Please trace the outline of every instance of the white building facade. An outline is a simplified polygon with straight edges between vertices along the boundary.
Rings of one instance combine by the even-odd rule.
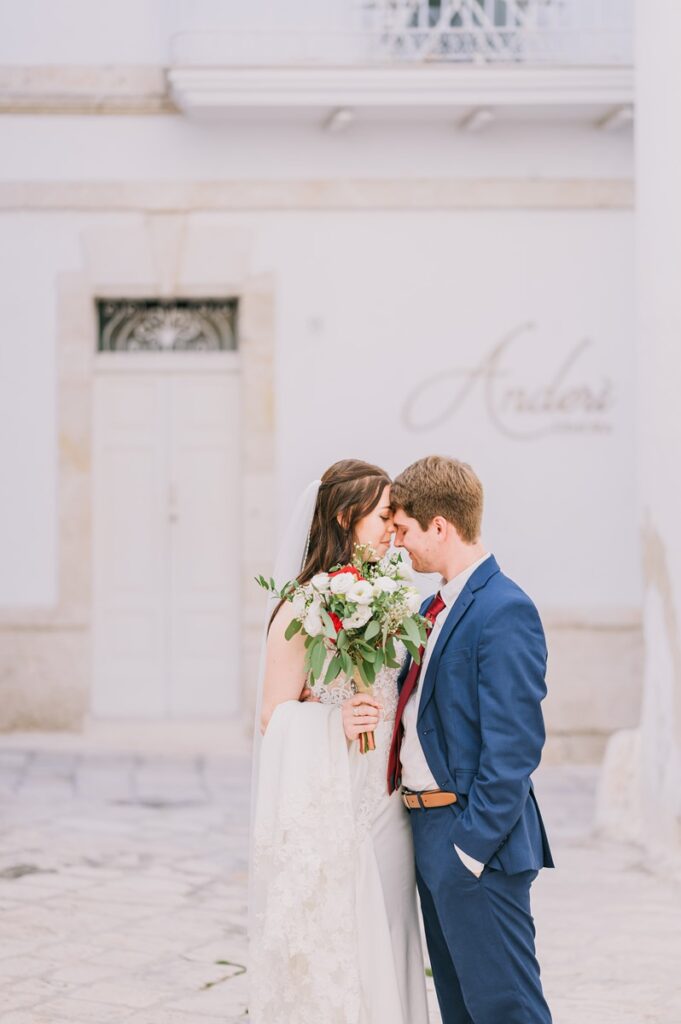
[[[444,4],[269,6],[256,25],[233,4],[123,3],[114,9],[73,2],[68,24],[52,5],[34,0],[8,12],[9,30],[1,41],[0,292],[3,311],[0,455],[4,500],[0,506],[2,728],[79,728],[89,717],[210,718],[249,714],[263,609],[252,576],[269,569],[278,531],[300,489],[338,457],[364,457],[395,473],[421,455],[438,451],[471,461],[486,487],[485,540],[502,565],[538,602],[550,638],[549,757],[597,758],[610,735],[640,721],[642,660],[641,546],[637,516],[631,13],[622,4],[461,2],[445,15]]]

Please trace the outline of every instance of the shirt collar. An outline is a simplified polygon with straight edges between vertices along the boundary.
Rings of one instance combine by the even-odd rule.
[[[479,566],[488,558],[492,555],[490,551],[467,568],[456,575],[450,581],[441,580],[440,594],[447,607],[451,606],[459,596],[468,580]]]

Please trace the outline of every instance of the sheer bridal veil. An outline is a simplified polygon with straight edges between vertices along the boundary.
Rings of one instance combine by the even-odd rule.
[[[320,486],[322,480],[315,480],[306,487],[297,500],[293,513],[281,540],[275,562],[273,576],[278,588],[298,576],[306,559],[312,522]],[[266,606],[257,683],[253,737],[249,842],[249,934],[254,930],[252,918],[254,903],[253,880],[254,874],[254,832],[259,776],[260,749],[262,740],[260,726],[266,659],[267,632],[270,618],[278,600],[270,594]]]

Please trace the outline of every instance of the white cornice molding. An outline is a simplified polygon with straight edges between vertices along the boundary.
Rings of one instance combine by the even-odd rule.
[[[170,95],[178,107],[187,113],[249,108],[361,107],[380,108],[464,108],[481,105],[542,107],[565,105],[590,107],[631,103],[633,99],[633,69],[624,67],[501,67],[421,66],[404,67],[280,67],[183,67],[172,67],[167,72]]]
[[[629,209],[633,206],[634,188],[631,179],[396,179],[348,180],[189,182],[0,182],[0,210],[13,211],[43,210],[48,211],[164,211],[183,212],[235,210],[401,210],[497,209]]]
[[[422,66],[351,67],[172,67],[166,70],[159,67],[31,66],[0,66],[0,114],[159,114],[181,110],[187,113],[218,113],[238,109],[270,109],[278,111],[308,109],[370,108],[408,111],[427,108],[443,111],[493,106],[499,110],[511,107],[545,108],[566,105],[579,108],[624,106],[633,102],[633,69],[624,67]]]

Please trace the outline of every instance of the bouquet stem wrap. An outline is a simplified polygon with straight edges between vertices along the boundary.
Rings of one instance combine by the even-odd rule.
[[[375,740],[373,731],[361,733],[358,738],[359,745],[359,749],[362,754],[375,750]],[[356,694],[364,693],[368,694],[372,693],[373,688],[365,683],[361,676],[359,669],[355,668],[353,675],[353,688]]]

